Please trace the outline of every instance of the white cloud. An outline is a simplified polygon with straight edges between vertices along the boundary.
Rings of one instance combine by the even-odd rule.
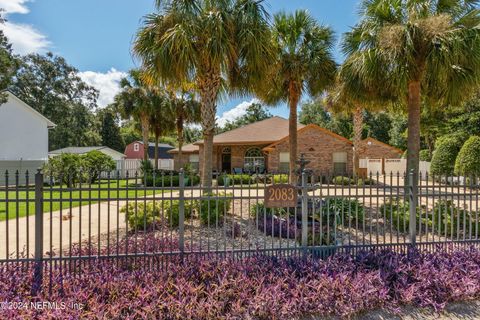
[[[11,21],[8,21],[0,25],[0,29],[3,30],[6,36],[12,44],[13,50],[18,54],[41,53],[45,52],[51,44],[51,43],[46,36],[32,26],[27,24],[19,24]],[[8,15],[13,13],[26,14],[30,11],[26,5],[29,0],[0,0],[0,8],[4,9],[3,15],[7,17],[8,20]]]
[[[25,4],[30,1],[26,0],[0,0],[0,7],[4,10],[6,14],[12,13],[16,13],[25,14],[29,12],[28,8]]]
[[[13,49],[15,53],[23,55],[31,53],[44,53],[51,44],[47,37],[29,25],[23,24],[17,24],[7,21],[4,25],[0,25],[0,28],[3,29],[4,33],[12,45]]]
[[[239,118],[245,114],[249,106],[254,103],[258,103],[259,101],[260,100],[254,98],[250,101],[249,102],[245,101],[239,104],[233,108],[225,112],[219,117],[217,117],[217,123],[219,126],[223,126],[229,121],[231,122]]]
[[[81,79],[89,85],[99,90],[99,95],[98,104],[100,107],[104,107],[113,102],[115,96],[120,90],[119,81],[128,75],[124,72],[119,71],[112,67],[108,72],[104,73],[91,71],[80,72],[79,75]]]

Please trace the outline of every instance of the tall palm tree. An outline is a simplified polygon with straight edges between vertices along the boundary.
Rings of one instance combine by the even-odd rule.
[[[408,118],[408,146],[407,169],[414,172],[414,186],[418,180],[420,140],[420,119],[422,100],[436,103],[437,106],[445,106],[451,103],[457,103],[468,96],[471,91],[479,86],[480,74],[480,12],[477,8],[479,0],[363,0],[360,12],[363,19],[348,33],[343,45],[345,52],[351,56],[349,67],[351,74],[361,78],[371,87],[377,87],[395,94],[398,100],[407,106]]]
[[[158,164],[159,156],[158,150],[160,137],[169,132],[173,131],[175,126],[175,113],[174,106],[172,102],[167,93],[155,87],[151,87],[150,90],[152,103],[152,107],[150,117],[150,122],[151,130],[154,136],[155,149],[154,153],[155,169],[158,170],[159,168]]]
[[[114,105],[120,112],[124,118],[128,118],[133,117],[141,124],[144,150],[144,160],[148,162],[148,149],[151,117],[152,111],[155,104],[154,95],[142,81],[141,70],[130,70],[128,78],[124,78],[120,81],[121,91],[115,97]]]
[[[318,24],[316,20],[305,11],[301,10],[292,14],[280,13],[275,15],[272,33],[272,40],[275,54],[268,75],[268,80],[262,85],[257,87],[257,94],[266,104],[277,104],[281,102],[287,102],[290,110],[289,119],[289,135],[290,157],[289,161],[290,183],[296,183],[297,139],[297,107],[303,93],[307,92],[312,96],[318,95],[333,81],[336,67],[331,53],[334,39],[332,29]]]
[[[200,123],[201,119],[201,107],[200,103],[196,100],[194,94],[190,92],[184,88],[174,100],[175,123],[177,132],[178,150],[179,165],[181,169],[183,166],[183,154],[182,150],[184,142],[184,124],[191,124]]]
[[[203,146],[204,152],[203,158],[202,181],[207,190],[211,187],[212,180],[213,139],[215,124],[217,101],[222,89],[226,89],[230,92],[241,93],[252,91],[254,84],[260,80],[269,64],[269,44],[270,32],[268,24],[268,15],[264,9],[262,0],[224,0],[220,1],[202,0],[156,0],[159,13],[146,15],[144,24],[138,32],[134,45],[134,52],[141,60],[145,68],[162,82],[194,82],[200,98],[202,125],[204,140]]]
[[[393,97],[389,92],[377,87],[369,87],[365,81],[352,72],[352,58],[348,56],[338,70],[335,82],[327,91],[326,104],[333,112],[347,113],[353,115],[353,147],[354,145],[353,160],[354,174],[358,174],[359,170],[360,150],[360,144],[362,137],[364,122],[364,114],[365,110],[374,111],[385,109],[391,106]]]

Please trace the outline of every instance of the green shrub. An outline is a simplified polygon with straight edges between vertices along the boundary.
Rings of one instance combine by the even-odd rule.
[[[178,227],[179,223],[179,200],[173,200],[171,201],[166,200],[154,202],[150,201],[145,204],[144,202],[136,203],[132,202],[121,208],[121,212],[126,214],[126,218],[128,222],[129,230],[138,231],[150,231],[161,225],[162,221],[161,213],[163,212],[165,221],[167,221],[169,227]],[[185,203],[184,215],[186,219],[190,218],[194,207],[193,202],[187,200]]]
[[[322,211],[325,217],[328,213],[328,215],[332,215],[337,216],[344,225],[347,226],[349,225],[349,221],[352,223],[358,222],[359,225],[363,223],[365,210],[363,205],[356,199],[351,199],[339,197],[333,197],[331,198],[326,198],[325,203],[322,207]]]
[[[266,208],[263,202],[258,202],[250,206],[250,216],[254,218],[258,216],[259,217],[263,217],[264,213],[267,215],[270,215],[275,214],[275,215],[283,217],[288,215],[288,213],[287,209],[283,208]]]
[[[76,154],[64,153],[54,157],[49,158],[48,162],[44,164],[43,171],[47,178],[52,177],[56,183],[59,183],[67,185],[67,187],[71,187],[79,182],[82,178],[82,172],[83,160],[82,156]]]
[[[255,179],[252,178],[252,176],[245,174],[223,174],[218,176],[217,180],[217,184],[220,186],[224,186],[227,179],[229,180],[229,184],[232,185],[236,185],[245,184],[247,185],[255,183]]]
[[[459,175],[468,176],[480,176],[480,136],[471,136],[465,143],[460,150],[456,159],[455,166],[455,173]]]
[[[355,181],[354,180],[349,178],[350,177],[341,176],[337,176],[332,179],[332,183],[336,185],[350,185],[355,183]]]
[[[164,200],[162,204],[160,204],[160,208],[162,208],[165,216],[168,222],[170,227],[175,227],[179,226],[180,215],[179,214],[179,200],[174,200],[170,201]],[[185,219],[191,218],[194,206],[194,202],[188,200],[184,202],[184,215]]]
[[[199,215],[201,223],[204,225],[214,225],[218,222],[220,225],[223,221],[223,218],[227,213],[230,209],[232,200],[232,194],[218,193],[217,195],[213,194],[204,194],[201,200],[197,200],[195,203],[195,207]]]
[[[438,139],[435,145],[435,149],[432,156],[431,165],[431,173],[437,175],[451,175],[454,173],[455,161],[463,143],[465,141],[463,136],[456,134],[444,136]]]
[[[372,179],[368,178],[358,178],[357,183],[358,186],[371,185],[372,185],[376,182]]]
[[[132,202],[127,205],[121,208],[121,212],[126,214],[126,218],[128,223],[129,230],[136,231],[149,231],[153,229],[155,225],[160,225],[161,202],[154,203],[152,202],[147,202],[146,205],[142,202],[138,203]]]
[[[479,229],[479,224],[470,212],[459,208],[451,201],[441,200],[434,204],[433,209],[426,212],[425,207],[421,208],[417,207],[416,212],[416,222],[417,228],[421,225],[423,232],[427,226],[429,231],[439,236],[456,237],[463,233],[469,234],[470,230],[470,226],[472,226],[472,235]],[[385,213],[387,218],[399,232],[408,232],[409,228],[409,201],[395,201],[388,202],[381,206],[380,212]]]
[[[83,166],[89,175],[92,182],[96,181],[100,176],[101,172],[110,172],[116,169],[116,164],[112,157],[101,152],[97,150],[93,150],[82,156]]]
[[[286,174],[276,174],[274,175],[273,176],[273,183],[278,184],[284,183],[288,183],[289,179],[289,176]]]
[[[472,213],[458,207],[450,200],[441,200],[435,204],[431,214],[429,214],[429,227],[436,231],[434,232],[442,236],[457,237],[461,232],[469,234],[471,225],[471,234],[476,234],[476,230],[479,230],[479,225]]]
[[[421,161],[426,161],[430,162],[432,159],[432,157],[430,151],[431,150],[426,149],[420,150],[419,156],[420,160]]]
[[[164,175],[160,174],[155,175],[148,175],[145,180],[145,184],[149,187],[153,186],[158,187],[179,187],[179,175],[172,175],[168,174]],[[200,178],[198,175],[186,176],[185,174],[184,181],[185,186],[198,185],[200,182]]]

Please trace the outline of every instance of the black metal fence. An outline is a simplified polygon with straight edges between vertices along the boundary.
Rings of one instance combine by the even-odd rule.
[[[5,265],[36,263],[39,277],[43,267],[59,264],[69,271],[78,272],[93,259],[149,259],[157,263],[179,257],[210,254],[219,256],[230,255],[237,257],[261,253],[286,256],[290,255],[307,254],[322,257],[338,252],[389,247],[399,251],[413,245],[434,250],[437,246],[447,244],[470,245],[479,243],[479,179],[472,177],[420,176],[416,186],[412,174],[378,175],[362,178],[347,176],[315,175],[304,172],[297,187],[299,198],[297,206],[289,208],[267,208],[264,204],[265,191],[270,185],[288,182],[286,174],[246,175],[220,175],[212,188],[206,188],[200,185],[198,176],[181,173],[154,173],[144,177],[139,174],[124,179],[107,174],[105,179],[79,174],[60,175],[53,177],[46,177],[38,171],[32,178],[27,172],[23,178],[19,173],[5,174],[5,185],[0,187],[0,263]]]

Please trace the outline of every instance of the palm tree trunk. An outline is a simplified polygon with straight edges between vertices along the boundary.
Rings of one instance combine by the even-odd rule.
[[[183,117],[180,113],[177,118],[177,122],[176,124],[177,130],[178,150],[179,168],[183,168],[183,153],[182,149],[184,141],[183,134]]]
[[[296,166],[298,145],[297,144],[297,107],[299,99],[300,93],[295,83],[292,81],[289,85],[289,107],[290,111],[289,116],[289,144],[290,148],[289,157],[289,179],[290,183],[295,185],[297,182]]]
[[[353,154],[354,170],[354,174],[358,177],[359,171],[360,149],[360,143],[362,138],[363,122],[363,108],[357,104],[353,117],[353,125],[354,135],[353,140],[354,150]]]
[[[408,133],[407,150],[408,148],[407,157],[407,179],[411,173],[412,175],[413,191],[416,195],[418,181],[419,163],[420,139],[420,122],[421,100],[421,86],[420,81],[411,81],[408,85]],[[408,178],[406,183],[410,182]]]
[[[149,120],[147,115],[146,117],[142,117],[141,120],[142,131],[144,152],[144,161],[148,161],[149,159],[148,153],[149,141],[149,131],[150,133],[149,126]]]
[[[212,71],[206,73],[204,78],[199,80],[199,88],[201,103],[201,120],[204,138],[203,160],[201,178],[204,189],[207,193],[211,191],[212,183],[212,172],[213,150],[213,140],[215,128],[216,106],[216,102],[220,85],[220,74]]]
[[[159,171],[158,170],[158,162],[159,158],[158,149],[160,135],[160,131],[157,129],[155,129],[155,148],[154,152],[155,170]]]

